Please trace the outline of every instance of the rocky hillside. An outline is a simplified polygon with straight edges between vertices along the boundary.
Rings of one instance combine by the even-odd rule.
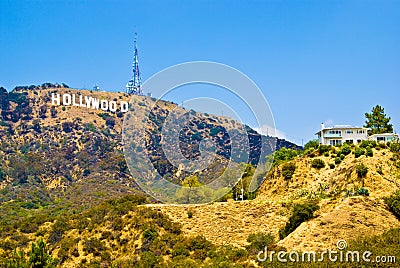
[[[45,207],[55,203],[75,205],[88,205],[108,198],[130,193],[138,189],[128,169],[122,152],[121,131],[123,126],[124,114],[120,111],[112,112],[73,106],[52,106],[52,94],[75,94],[76,98],[88,96],[102,100],[131,102],[130,110],[153,107],[147,122],[138,122],[136,127],[145,129],[148,139],[146,150],[154,166],[160,174],[178,182],[189,174],[179,173],[177,168],[170,164],[163,153],[160,144],[160,129],[170,110],[177,109],[184,113],[200,114],[193,111],[185,111],[173,103],[164,101],[155,102],[152,98],[141,96],[132,96],[122,93],[84,91],[61,87],[54,88],[47,84],[43,87],[19,87],[9,93],[4,89],[0,89],[0,133],[1,137],[0,152],[0,203],[12,201],[14,205],[24,209]],[[213,174],[217,174],[224,169],[229,159],[230,145],[229,137],[224,129],[224,125],[238,123],[228,118],[202,114],[201,118],[196,116],[180,133],[180,147],[186,158],[195,159],[200,154],[199,145],[202,138],[209,137],[213,140],[217,147],[216,151],[218,156],[210,168],[197,174],[204,181]],[[247,127],[251,150],[249,163],[257,163],[260,156],[260,135]],[[284,140],[268,137],[271,145],[275,143],[280,147],[299,148]],[[5,208],[1,205],[0,210]]]

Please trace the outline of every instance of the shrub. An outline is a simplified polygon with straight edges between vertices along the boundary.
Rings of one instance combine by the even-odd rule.
[[[372,148],[368,146],[366,149],[366,156],[371,157],[373,156],[373,152]]]
[[[313,215],[315,211],[319,209],[319,206],[314,202],[309,202],[305,203],[295,204],[293,209],[293,213],[286,224],[285,227],[279,230],[279,235],[280,239],[282,239],[289,235],[292,232],[302,223],[314,217]]]
[[[315,140],[311,140],[305,144],[304,149],[306,151],[310,149],[315,150],[316,148],[317,150],[319,146],[319,142],[316,138]]]
[[[318,149],[319,154],[322,155],[329,152],[331,148],[331,146],[329,145],[320,145]]]
[[[247,246],[248,249],[253,248],[255,248],[257,251],[264,250],[265,247],[270,245],[274,243],[275,238],[274,237],[271,233],[266,234],[262,232],[258,232],[256,233],[250,234],[247,239],[247,242],[251,244]]]
[[[188,218],[192,218],[193,216],[193,212],[190,210],[187,212]]]
[[[294,173],[296,169],[296,165],[294,163],[290,162],[291,163],[285,163],[282,167],[282,174],[285,180],[290,180],[293,176]]]
[[[311,162],[311,167],[314,168],[320,169],[325,167],[325,162],[321,159],[316,158],[318,159],[313,159],[312,164]]]
[[[344,160],[345,156],[344,154],[340,154],[340,159],[343,160]]]
[[[387,147],[386,143],[379,143],[379,148],[384,149],[388,148]]]
[[[366,175],[368,171],[368,167],[367,167],[362,163],[356,166],[356,170],[358,178],[365,178]]]
[[[357,193],[358,195],[369,196],[369,192],[366,188],[362,187],[357,191]]]
[[[183,256],[189,256],[190,254],[190,252],[182,242],[177,242],[179,243],[176,243],[172,251],[172,257]]]
[[[87,240],[85,240],[83,249],[84,251],[85,252],[89,254],[93,252],[94,256],[99,256],[102,251],[104,251],[105,248],[103,242],[96,238],[91,238]]]
[[[389,209],[396,217],[400,219],[400,190],[397,190],[394,194],[389,197],[384,198],[385,203],[388,205]]]
[[[345,156],[351,153],[351,146],[348,144],[344,144],[341,149],[341,154],[345,155]]]
[[[400,153],[400,143],[398,142],[392,142],[394,143],[390,143],[389,147],[391,152],[394,153]]]
[[[336,157],[335,159],[335,163],[336,165],[340,164],[342,160],[341,159],[340,157]]]
[[[365,140],[361,142],[359,146],[359,147],[363,148],[372,147],[376,147],[377,143],[374,141]]]
[[[330,163],[329,165],[330,169],[334,169],[335,168],[335,164],[334,163]]]
[[[279,163],[292,160],[293,159],[299,154],[299,151],[282,147],[282,148],[274,153],[274,163]]]
[[[354,152],[355,158],[357,158],[365,154],[365,150],[364,149],[360,147],[356,147],[355,151]]]

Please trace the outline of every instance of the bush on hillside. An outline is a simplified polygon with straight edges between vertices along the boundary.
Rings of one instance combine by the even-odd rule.
[[[366,154],[365,152],[366,156],[371,157],[373,157],[373,152],[372,148],[368,146],[366,149]]]
[[[320,169],[325,167],[325,162],[321,159],[316,158],[318,159],[313,159],[312,164],[311,162],[311,167],[313,168]]]
[[[356,166],[356,170],[358,178],[365,178],[366,174],[367,176],[368,171],[368,167],[366,166],[362,163]]]
[[[345,156],[351,153],[351,146],[347,144],[344,144],[341,148],[341,154],[345,155]]]
[[[317,150],[319,146],[319,142],[316,138],[315,140],[311,140],[305,144],[304,149],[304,151],[306,151],[310,149],[315,150],[316,148]]]
[[[318,149],[319,154],[322,155],[329,152],[331,148],[331,146],[329,145],[320,145]]]
[[[250,234],[247,239],[247,242],[251,244],[247,246],[247,249],[249,249],[253,248],[257,250],[257,252],[263,250],[267,246],[274,244],[274,240],[275,240],[274,236],[270,233],[266,234],[262,232],[258,232],[256,233]]]
[[[289,163],[285,163],[282,167],[282,174],[285,180],[290,180],[293,176],[294,173],[296,169],[296,165],[294,163],[290,162]]]
[[[392,142],[394,143],[390,143],[389,147],[391,152],[394,153],[400,153],[400,143],[396,142]]]
[[[355,158],[357,158],[365,154],[365,150],[364,149],[360,147],[356,147],[355,151],[354,152]]]
[[[400,219],[400,190],[397,190],[394,194],[388,197],[384,198],[385,203],[388,205],[389,209],[396,217]]]
[[[315,211],[319,209],[319,206],[314,202],[307,202],[305,203],[295,204],[293,208],[293,213],[290,217],[288,222],[286,223],[285,227],[279,230],[279,235],[280,239],[282,239],[289,235],[292,232],[302,223],[314,217],[313,215]]]
[[[357,193],[358,195],[369,196],[369,192],[366,188],[362,187],[357,191]]]
[[[282,148],[274,153],[274,163],[278,164],[284,162],[289,161],[293,159],[298,155],[299,155],[299,151],[282,147]]]
[[[366,149],[364,148],[370,147],[375,148],[377,145],[376,141],[365,140],[361,142],[359,146],[360,147]]]

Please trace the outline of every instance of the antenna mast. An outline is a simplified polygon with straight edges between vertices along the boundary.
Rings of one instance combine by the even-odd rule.
[[[139,68],[138,52],[137,45],[137,33],[135,33],[134,46],[134,58],[132,68],[133,66],[133,74],[132,78],[126,85],[126,92],[129,94],[139,95],[143,95],[142,88],[141,78]]]

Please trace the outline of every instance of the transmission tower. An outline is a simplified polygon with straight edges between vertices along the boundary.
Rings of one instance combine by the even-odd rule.
[[[138,52],[137,45],[137,33],[135,33],[134,46],[134,58],[132,68],[133,66],[133,74],[132,78],[126,85],[126,92],[129,94],[139,95],[143,95],[142,89],[141,78],[139,68]]]

